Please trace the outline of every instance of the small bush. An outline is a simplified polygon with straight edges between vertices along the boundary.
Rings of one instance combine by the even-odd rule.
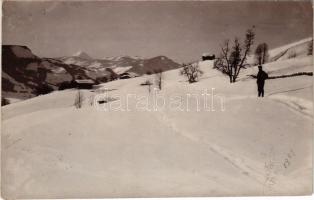
[[[203,73],[204,72],[199,69],[199,65],[198,63],[195,63],[191,64],[183,64],[183,67],[181,71],[180,70],[180,74],[186,76],[188,78],[188,82],[191,83],[197,82],[199,78]]]

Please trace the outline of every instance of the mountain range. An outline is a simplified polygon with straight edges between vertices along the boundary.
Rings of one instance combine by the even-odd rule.
[[[86,68],[87,72],[91,77],[95,77],[100,72],[104,71],[108,68],[111,68],[115,73],[120,74],[126,72],[133,72],[139,75],[142,75],[148,73],[154,73],[154,71],[159,70],[165,71],[178,68],[180,65],[172,60],[165,56],[158,56],[151,58],[146,59],[139,57],[124,56],[112,57],[106,57],[102,59],[94,59],[86,53],[82,51],[80,51],[71,56],[69,56],[58,58],[62,61],[67,64],[72,64],[80,66]]]
[[[82,51],[80,51],[71,56],[67,56],[56,58],[42,58],[32,53],[31,49],[26,46],[14,45],[2,45],[2,96],[6,97],[27,99],[36,96],[36,88],[43,84],[46,84],[57,90],[59,86],[62,82],[69,82],[79,77],[83,79],[104,80],[100,78],[106,77],[106,80],[110,80],[112,76],[116,77],[120,74],[127,72],[131,72],[140,76],[147,73],[153,73],[157,70],[165,71],[177,68],[181,65],[164,56],[158,56],[153,58],[145,59],[138,57],[121,56],[102,59],[94,59],[86,53]]]

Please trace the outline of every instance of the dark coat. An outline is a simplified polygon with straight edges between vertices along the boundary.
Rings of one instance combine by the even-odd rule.
[[[268,77],[268,74],[262,70],[259,70],[258,74],[257,75],[257,84],[263,84]]]

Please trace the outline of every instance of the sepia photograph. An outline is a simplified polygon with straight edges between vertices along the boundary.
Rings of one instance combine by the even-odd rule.
[[[313,191],[313,6],[312,0],[294,1],[256,0],[210,1],[126,1],[2,0],[1,56],[1,195],[2,199],[135,198],[207,197],[298,196],[311,196]]]

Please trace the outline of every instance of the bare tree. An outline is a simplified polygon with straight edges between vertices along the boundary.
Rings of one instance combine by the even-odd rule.
[[[78,91],[75,98],[74,106],[78,109],[80,109],[82,106],[83,99],[83,95],[79,89]]]
[[[199,68],[199,64],[197,63],[193,63],[189,64],[183,64],[183,67],[181,71],[180,70],[180,74],[186,76],[188,78],[188,82],[191,83],[197,82],[199,77],[203,74],[203,70],[202,72]]]
[[[235,37],[232,48],[231,46],[230,48],[230,41],[226,40],[223,46],[221,46],[221,53],[220,57],[216,60],[214,64],[214,68],[221,70],[221,71],[229,76],[230,83],[236,82],[236,80],[240,72],[240,70],[246,66],[247,57],[249,54],[255,38],[254,27],[252,28],[247,30],[243,44],[240,44],[239,40]]]
[[[262,43],[258,45],[255,51],[255,54],[256,64],[261,65],[267,62],[269,57],[268,50],[268,45],[266,43]]]
[[[157,69],[155,73],[156,79],[156,84],[158,87],[160,91],[162,88],[162,76],[163,72],[160,68],[158,71]]]

